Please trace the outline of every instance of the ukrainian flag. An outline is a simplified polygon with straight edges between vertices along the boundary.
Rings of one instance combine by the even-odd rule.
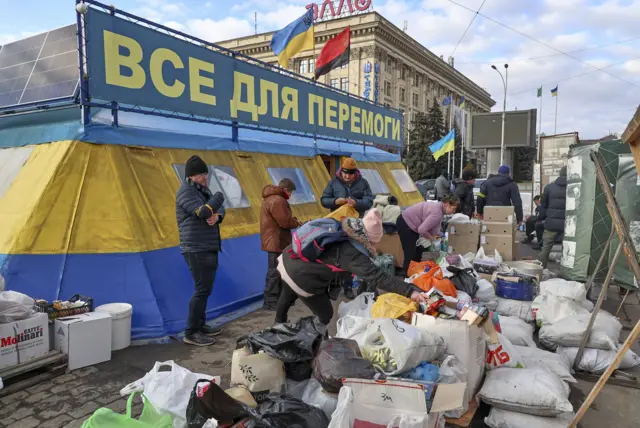
[[[435,143],[429,146],[429,148],[433,154],[435,160],[437,161],[440,157],[449,152],[454,151],[455,147],[455,131],[453,128],[448,134],[441,139]]]
[[[313,25],[314,13],[313,8],[309,8],[305,14],[281,30],[276,32],[272,37],[271,46],[273,52],[278,58],[278,62],[282,67],[287,68],[289,59],[301,51],[306,50],[312,50],[314,47],[314,29]]]
[[[554,97],[556,97],[558,92],[558,86],[554,87],[556,88],[551,89],[551,95]]]
[[[459,104],[459,108],[464,109],[466,105],[466,100],[464,96],[463,96],[460,101]]]

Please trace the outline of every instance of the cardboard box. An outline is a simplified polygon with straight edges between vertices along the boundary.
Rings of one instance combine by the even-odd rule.
[[[45,355],[50,351],[49,342],[48,316],[43,313],[37,313],[29,318],[9,323],[4,323],[0,324],[0,369],[10,367]]]
[[[55,348],[68,356],[68,369],[72,370],[97,364],[111,359],[111,334],[112,324],[111,317],[108,313],[98,312],[92,312],[55,320]]]
[[[515,236],[507,235],[481,234],[480,241],[480,246],[483,246],[486,256],[492,256],[495,249],[499,252],[504,261],[513,261],[515,253],[517,250],[517,245]]]
[[[502,235],[508,235],[515,236],[516,229],[514,224],[503,222],[483,222],[481,228],[481,232],[485,234]]]
[[[401,268],[403,267],[404,258],[404,254],[399,236],[396,232],[395,234],[384,234],[380,242],[376,244],[376,248],[379,253],[389,254],[394,257],[395,266]]]
[[[490,222],[494,222],[514,224],[516,219],[515,215],[514,206],[485,206],[483,217],[485,221]]]
[[[479,236],[482,224],[478,223],[449,223],[447,231],[450,237],[452,235],[464,237],[464,236],[472,238]]]
[[[470,402],[481,383],[484,375],[485,367],[486,341],[484,337],[482,328],[475,326],[471,326],[465,321],[436,318],[428,315],[414,313],[412,320],[412,324],[417,327],[421,328],[443,337],[448,346],[447,353],[455,355],[460,360],[467,370],[467,386],[465,394],[465,398],[466,402]]]
[[[448,227],[447,232],[448,246],[447,251],[451,254],[465,254],[469,252],[475,253],[478,249],[481,224],[477,223],[451,223]]]

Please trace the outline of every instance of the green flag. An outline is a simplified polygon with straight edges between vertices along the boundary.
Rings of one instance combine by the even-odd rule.
[[[537,96],[538,98],[542,96],[542,87],[541,87],[539,88],[538,88],[537,92]]]

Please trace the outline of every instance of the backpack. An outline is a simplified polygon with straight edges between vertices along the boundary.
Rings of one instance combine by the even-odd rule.
[[[291,259],[300,259],[306,262],[318,262],[324,264],[335,272],[344,272],[344,270],[332,265],[325,264],[318,259],[327,245],[339,242],[348,241],[349,239],[340,222],[332,218],[322,218],[309,221],[293,232],[291,249],[287,250]]]

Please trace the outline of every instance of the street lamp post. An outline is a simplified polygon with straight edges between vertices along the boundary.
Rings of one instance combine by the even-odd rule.
[[[504,64],[505,72],[504,78],[502,74],[495,65],[490,66],[500,75],[503,82],[504,90],[503,110],[502,115],[501,145],[500,158],[500,165],[503,165],[504,160],[505,142],[505,133],[506,111],[507,88],[508,80],[508,64]]]

